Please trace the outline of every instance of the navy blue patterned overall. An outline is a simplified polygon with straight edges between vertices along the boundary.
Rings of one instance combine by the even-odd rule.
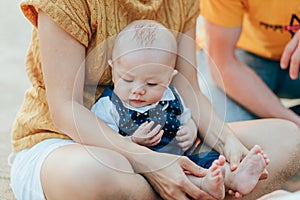
[[[164,133],[159,144],[149,147],[152,150],[161,152],[187,156],[193,161],[200,166],[207,168],[211,166],[212,162],[219,157],[219,154],[213,151],[211,152],[206,152],[198,154],[190,155],[183,151],[179,145],[175,138],[177,132],[181,124],[179,119],[176,117],[181,115],[183,111],[183,107],[179,96],[173,87],[169,86],[175,96],[175,100],[165,101],[161,101],[154,107],[143,113],[138,112],[130,109],[124,106],[122,101],[119,98],[113,91],[113,87],[108,85],[105,89],[100,98],[108,96],[113,104],[115,105],[120,118],[118,128],[119,126],[119,133],[124,136],[129,136],[133,134],[137,129],[140,125],[147,121],[152,121],[156,124],[153,127],[159,123],[162,127]]]

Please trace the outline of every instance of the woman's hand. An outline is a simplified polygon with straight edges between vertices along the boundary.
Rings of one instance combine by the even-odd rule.
[[[160,158],[155,162],[156,159],[151,163],[155,165],[156,163],[160,166],[165,166],[155,170],[143,174],[149,181],[162,198],[167,200],[171,199],[175,200],[188,199],[214,200],[215,199],[195,185],[187,178],[186,174],[190,174],[198,177],[202,177],[206,175],[206,170],[198,166],[186,157],[180,157],[173,155],[168,154],[160,153]]]
[[[232,171],[236,170],[242,160],[248,153],[249,152],[247,148],[233,135],[228,135],[224,143],[224,150],[223,148],[224,155],[227,160],[230,164],[230,167]]]
[[[131,137],[131,140],[136,143],[140,145],[147,146],[152,146],[156,145],[160,142],[164,131],[162,130],[161,129],[161,125],[159,125],[155,126],[151,131],[151,129],[154,124],[154,122],[153,121],[149,122],[146,121],[138,127],[138,128],[133,134]]]

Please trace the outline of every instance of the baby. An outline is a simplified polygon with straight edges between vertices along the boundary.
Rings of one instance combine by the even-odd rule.
[[[267,157],[258,145],[254,146],[243,160],[236,170],[232,171],[224,156],[220,155],[214,151],[191,155],[191,153],[197,145],[197,127],[191,117],[190,111],[184,104],[183,100],[177,91],[171,84],[172,79],[177,73],[175,68],[177,55],[177,42],[172,32],[162,25],[156,22],[148,20],[141,20],[133,22],[124,28],[119,34],[116,39],[112,54],[112,60],[109,60],[109,64],[112,68],[112,78],[114,85],[107,87],[101,96],[93,106],[92,111],[113,129],[138,144],[146,146],[155,151],[187,156],[201,167],[208,168],[206,176],[202,177],[188,176],[192,182],[217,199],[224,199],[226,191],[235,198],[239,198],[253,190],[266,168],[269,162]]]

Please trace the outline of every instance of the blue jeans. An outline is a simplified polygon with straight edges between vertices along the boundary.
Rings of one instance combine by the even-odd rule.
[[[244,63],[257,73],[258,75],[273,92],[280,98],[286,98],[291,99],[300,98],[300,79],[294,80],[290,79],[288,70],[281,70],[279,61],[269,60],[258,56],[240,49],[239,48],[236,52],[237,57]],[[220,89],[216,87],[211,78],[209,70],[207,66],[205,52],[202,50],[198,52],[197,59],[199,74],[199,81],[201,89],[211,102],[217,112],[224,121],[228,122],[248,120],[259,118],[253,114],[248,111],[243,107],[237,103],[232,99],[226,96]]]

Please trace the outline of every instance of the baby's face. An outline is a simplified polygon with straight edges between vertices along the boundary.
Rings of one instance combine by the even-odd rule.
[[[175,73],[174,69],[175,59],[173,55],[167,53],[159,52],[154,52],[154,50],[145,50],[147,51],[134,52],[123,56],[113,63],[113,78],[115,90],[114,91],[118,96],[122,100],[132,106],[137,108],[146,106],[158,102],[162,97],[164,92],[168,86],[172,78]]]

